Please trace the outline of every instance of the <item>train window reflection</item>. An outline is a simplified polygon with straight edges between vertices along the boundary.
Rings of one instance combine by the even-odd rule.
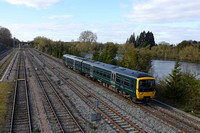
[[[140,80],[139,83],[139,85],[141,89],[145,89],[146,87],[146,89],[151,88],[155,88],[155,80]]]

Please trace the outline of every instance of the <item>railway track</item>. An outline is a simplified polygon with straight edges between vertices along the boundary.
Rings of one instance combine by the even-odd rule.
[[[153,116],[159,119],[177,129],[181,132],[189,133],[190,132],[200,132],[200,125],[196,124],[199,123],[200,123],[200,121],[191,122],[191,121],[195,121],[190,118],[187,119],[190,119],[190,122],[187,121],[183,119],[178,117],[177,115],[168,113],[159,108],[160,106],[161,105],[143,104],[137,104],[133,102],[129,99],[128,99],[122,95],[119,95],[117,92],[107,88],[93,81],[89,81],[92,82],[98,86],[103,87],[107,90],[115,94],[116,94],[116,96],[126,101],[134,106],[135,106],[143,110]],[[165,110],[166,109],[166,105],[163,109]],[[88,78],[84,77],[85,78],[87,79]],[[187,117],[185,116],[184,116],[182,117]]]
[[[10,53],[11,53],[13,49],[8,49],[10,50],[5,51],[0,54],[0,61]]]
[[[21,52],[23,51],[20,51],[18,67],[16,83],[14,98],[12,113],[11,120],[10,132],[13,133],[13,132],[22,133],[30,133],[32,132],[31,125],[29,105],[29,100],[27,91],[27,81],[25,65],[25,60],[24,53]]]
[[[5,60],[2,62],[1,61],[0,68],[0,78],[1,78],[9,65],[9,64],[13,57],[15,53],[14,50],[9,57]]]
[[[145,111],[157,118],[163,121],[163,122],[168,124],[174,127],[180,131],[183,132],[200,132],[200,128],[198,124],[195,125],[194,123],[190,122],[187,121],[182,119],[175,115],[168,113],[165,111],[160,110],[158,105],[157,106],[153,106],[148,104],[149,105],[140,105],[132,103],[133,102],[127,99],[122,96],[119,97],[123,99],[124,100],[125,100],[130,103],[139,108],[140,108]],[[62,63],[57,61],[59,60],[52,59],[55,61],[59,63],[60,64]],[[50,56],[46,55],[44,56],[48,56],[46,57],[51,58]],[[109,89],[108,90],[113,92],[115,92]],[[94,82],[95,84],[100,85],[95,82]],[[116,92],[114,93],[118,95]],[[99,86],[102,87],[102,86],[103,85]]]
[[[31,59],[32,57],[31,63],[34,68],[37,68],[37,70],[35,70],[36,78],[37,76],[38,81],[43,93],[45,100],[44,106],[47,113],[48,118],[52,128],[53,132],[84,132],[84,131],[76,119],[70,111],[69,107],[67,106],[57,92],[54,86],[48,77],[40,67],[38,63],[35,61],[34,60],[32,56]]]
[[[190,132],[200,132],[200,121],[193,119],[192,120],[191,119],[191,118],[184,115],[185,116],[181,116],[174,111],[172,111],[171,107],[165,105],[161,103],[156,100],[154,100],[154,101],[147,105],[147,107],[148,107],[154,112],[158,111],[157,112],[161,115],[168,118],[165,119],[169,119],[169,121],[175,124],[180,123],[178,124],[182,126],[180,127],[182,127],[183,131]],[[168,108],[168,110],[171,110],[171,114],[170,112],[167,112],[161,109],[164,108]],[[189,121],[191,122],[185,120],[185,118],[189,119],[190,120],[192,121]],[[181,117],[178,117],[174,115],[175,114],[179,115]],[[161,107],[162,105],[162,108],[159,108]],[[173,112],[174,114],[172,114]],[[159,104],[161,105],[158,105]]]
[[[144,131],[139,127],[138,127],[137,123],[133,123],[124,116],[123,116],[101,100],[81,86],[76,82],[73,80],[68,76],[59,70],[55,68],[51,64],[47,63],[46,62],[48,68],[58,76],[75,92],[86,102],[88,103],[95,109],[103,116],[106,118],[113,128],[114,129],[118,132],[118,131],[123,132],[139,132],[143,133]],[[100,104],[98,107],[94,105],[94,102],[99,100]],[[39,56],[38,58],[40,58]]]
[[[129,99],[128,99],[122,95],[120,95],[115,91],[114,91],[96,83],[97,82],[90,81],[92,82],[98,86],[103,87],[109,91],[115,94],[120,98],[137,107],[140,108],[151,115],[155,117],[172,126],[179,130],[179,131],[187,133],[192,132],[200,132],[200,125],[197,124],[198,123],[200,124],[200,121],[191,122],[191,121],[195,121],[190,118],[188,116],[188,119],[190,119],[190,122],[187,121],[181,118],[180,118],[174,114],[175,115],[166,112],[159,108],[160,106],[161,105],[142,104],[138,104],[134,103]],[[166,109],[166,105],[163,109],[165,110]],[[182,116],[185,117],[187,116]]]

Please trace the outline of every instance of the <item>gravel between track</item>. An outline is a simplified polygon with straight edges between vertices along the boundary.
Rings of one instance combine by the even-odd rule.
[[[43,105],[41,98],[41,91],[36,78],[32,67],[29,60],[26,58],[27,76],[28,80],[29,90],[30,104],[31,118],[32,125],[33,129],[33,132],[36,129],[40,129],[42,133],[43,132],[51,132],[51,128],[47,119],[47,118]]]
[[[49,62],[54,63],[54,66],[59,69],[68,73],[69,76],[74,79],[78,83],[83,85],[85,89],[89,90],[91,92],[101,99],[109,105],[114,108],[124,116],[134,123],[137,123],[141,129],[142,128],[145,132],[179,132],[176,128],[172,127],[164,122],[155,117],[150,115],[144,111],[130,104],[125,101],[120,99],[119,97],[114,94],[111,93],[105,89],[101,87],[97,86],[74,72],[71,70],[65,67],[61,66],[53,61],[44,57],[46,62]],[[82,117],[86,120],[90,122],[91,122],[91,114],[95,111],[89,106],[83,102],[83,100],[78,97],[77,94],[72,91],[65,84],[61,84],[61,89],[66,92],[71,100],[79,111]],[[107,123],[105,119],[102,119],[97,125],[98,127],[97,132],[109,132],[107,131],[113,132],[112,127]],[[51,73],[52,77],[51,78],[56,81],[59,79]]]

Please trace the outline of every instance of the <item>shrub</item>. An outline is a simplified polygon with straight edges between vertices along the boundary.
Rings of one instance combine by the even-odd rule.
[[[171,75],[164,80],[159,81],[157,84],[157,86],[158,90],[157,95],[162,98],[163,97],[167,99],[168,101],[172,101],[177,104],[183,106],[185,111],[190,112],[200,113],[200,80],[196,78],[197,76],[197,74],[185,73],[181,72],[179,66],[180,68],[180,65],[177,61]]]

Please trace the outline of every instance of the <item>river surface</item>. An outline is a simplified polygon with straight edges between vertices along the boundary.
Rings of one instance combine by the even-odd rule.
[[[162,79],[170,74],[171,74],[172,70],[174,69],[175,61],[158,60],[152,60],[152,67],[150,71],[148,72],[151,74],[157,79]],[[180,67],[182,72],[189,72],[193,74],[198,74],[198,73],[200,74],[200,64],[193,63],[181,62],[180,63]],[[196,77],[198,78],[199,79],[200,79],[200,75]]]
[[[169,76],[169,73],[170,75],[173,69],[174,69],[175,61],[158,60],[152,60],[152,67],[149,72],[152,75],[158,80],[165,78],[167,76]],[[180,62],[180,67],[182,72],[188,72],[194,74],[199,74],[197,77],[199,80],[200,78],[200,68],[200,64],[194,63]],[[88,53],[84,55],[86,59],[87,58],[92,58],[92,54],[88,54]]]

